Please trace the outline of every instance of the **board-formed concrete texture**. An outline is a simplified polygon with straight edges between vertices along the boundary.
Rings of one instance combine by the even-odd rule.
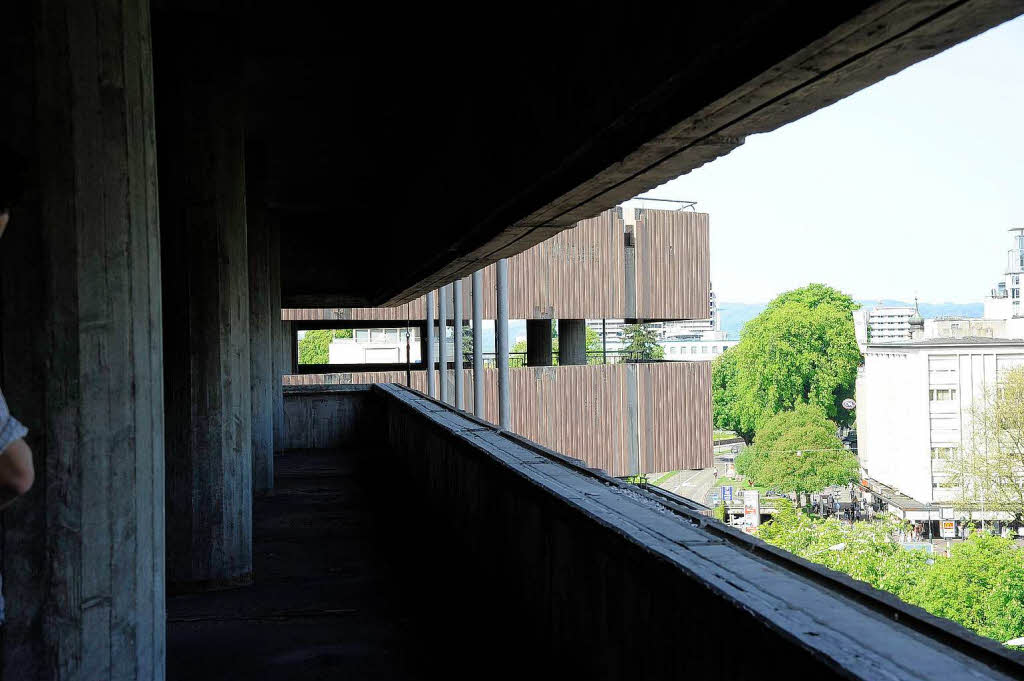
[[[147,2],[57,1],[0,3],[0,26],[4,26],[3,99],[0,144],[21,156],[22,162],[3,155],[6,172],[19,161],[29,173],[25,200],[16,207],[0,248],[0,382],[13,413],[27,426],[37,474],[33,490],[3,513],[1,571],[7,612],[0,645],[0,677],[5,681],[69,680],[162,681],[165,661],[164,536],[164,412],[160,242],[149,11]]]
[[[394,460],[389,483],[406,494],[391,496],[399,514],[417,518],[409,534],[426,533],[422,545],[447,548],[432,554],[431,576],[448,575],[446,583],[429,585],[442,594],[450,612],[480,617],[479,625],[503,641],[495,649],[514,647],[518,663],[549,670],[570,670],[576,678],[643,679],[735,677],[781,670],[798,677],[901,680],[1008,679],[1024,676],[1024,657],[850,578],[792,556],[689,510],[600,474],[398,385],[375,385],[372,393],[381,403],[389,449]]]
[[[257,1],[244,18],[250,53],[250,135],[265,137],[270,151],[272,200],[282,209],[286,230],[297,238],[282,240],[285,307],[360,307],[404,302],[519,252],[572,225],[733,150],[749,135],[770,131],[836,101],[1024,11],[1019,0],[853,0],[818,3],[774,0],[765,2],[555,4],[503,14],[501,21],[476,22],[459,7],[416,6],[394,15],[390,6],[368,3],[344,7],[342,17],[303,1],[283,12],[279,3]],[[378,250],[378,233],[394,234],[385,257],[346,257],[343,269],[328,254],[372,254]],[[355,30],[339,45],[337,26],[387,26],[387,52],[380,51],[380,33]],[[352,106],[323,106],[326,88]]]
[[[237,27],[209,20],[198,24],[178,18],[160,24],[154,37],[156,96],[165,103],[157,122],[159,157],[166,393],[167,578],[170,589],[218,587],[248,581],[252,574],[252,391],[250,353],[249,247],[247,238],[241,61],[237,61]]]

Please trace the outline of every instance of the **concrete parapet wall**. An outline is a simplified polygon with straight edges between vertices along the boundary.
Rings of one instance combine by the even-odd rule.
[[[441,640],[471,632],[471,640],[460,640],[460,651],[488,645],[505,654],[492,659],[490,673],[514,675],[517,669],[544,669],[544,675],[571,674],[571,678],[708,678],[782,670],[796,677],[925,679],[1012,678],[1024,669],[1017,657],[947,621],[940,620],[848,578],[789,556],[721,525],[703,523],[699,516],[676,510],[631,487],[573,467],[552,454],[396,385],[377,385],[373,393],[379,397],[388,445],[394,458],[389,480],[404,479],[407,495],[388,495],[403,521],[407,570],[423,573],[422,592],[432,592],[442,606],[435,609]]]
[[[281,449],[336,448],[365,442],[369,438],[379,439],[379,433],[373,425],[376,421],[378,400],[371,399],[370,385],[336,385],[332,386],[285,386],[284,391],[284,429]]]

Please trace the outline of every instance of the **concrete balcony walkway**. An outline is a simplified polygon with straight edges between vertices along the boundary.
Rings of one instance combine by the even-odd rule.
[[[254,538],[255,584],[247,587],[210,593],[168,596],[168,680],[197,681],[208,679],[312,680],[317,679],[418,679],[408,671],[423,666],[415,661],[414,626],[403,609],[402,589],[378,538],[387,534],[381,526],[383,516],[372,508],[373,496],[365,482],[380,473],[366,470],[368,452],[356,450],[300,450],[277,457],[276,490],[270,495],[256,498],[254,512]]]

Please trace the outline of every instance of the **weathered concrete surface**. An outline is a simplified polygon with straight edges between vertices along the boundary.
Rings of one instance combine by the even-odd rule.
[[[423,648],[420,630],[437,623],[434,614],[414,612],[400,580],[410,558],[400,549],[401,526],[388,524],[387,499],[377,487],[379,455],[378,449],[351,449],[339,450],[301,450],[280,456],[275,494],[257,497],[254,510],[255,580],[251,586],[233,590],[172,597],[168,603],[168,681],[222,681],[226,679],[249,679],[263,681],[450,678],[450,657]],[[416,673],[433,659],[437,674]]]
[[[159,681],[164,678],[164,469],[161,307],[157,179],[148,1],[56,0],[0,3],[5,58],[0,61],[4,113],[0,143],[22,156],[22,162],[4,156],[3,163],[26,171],[26,200],[16,208],[0,248],[0,384],[14,414],[27,425],[37,474],[33,490],[3,513],[2,572],[7,617],[0,652],[0,677],[5,681],[92,679]]]
[[[273,488],[274,422],[274,389],[280,390],[280,378],[275,382],[272,356],[274,335],[272,331],[273,315],[270,226],[266,216],[266,207],[250,193],[247,209],[248,262],[250,312],[249,321],[249,340],[252,434],[251,441],[253,488],[256,493]]]
[[[329,386],[288,386],[285,391],[285,431],[287,435],[283,442],[282,450],[325,448],[333,448],[364,444],[373,440],[375,436],[372,426],[376,417],[376,402],[369,400],[371,385],[333,385]]]
[[[559,352],[559,365],[587,365],[586,346],[586,327],[585,320],[579,319],[558,319]]]
[[[270,321],[271,341],[273,433],[273,448],[275,452],[280,450],[284,435],[284,421],[283,384],[282,377],[286,372],[283,349],[285,342],[284,338],[285,324],[282,320],[281,296],[280,225],[277,215],[271,211],[267,211],[264,215],[268,228],[270,259],[270,281],[271,317]]]
[[[547,6],[542,22],[530,12],[510,16],[482,31],[463,31],[458,8],[423,6],[396,16],[386,4],[344,5],[344,18],[311,22],[306,14],[268,2],[245,18],[254,25],[247,33],[262,57],[251,96],[260,126],[275,138],[278,202],[294,206],[294,239],[286,240],[285,290],[291,307],[345,307],[403,303],[501,258],[507,258],[576,223],[727,154],[751,134],[770,132],[1023,12],[1019,0],[845,0],[841,2],[669,3],[659,6],[656,19],[647,4],[617,5],[609,9],[561,4]],[[387,63],[363,59],[375,51],[377,35],[353,35],[340,50],[333,36],[338,24],[388,26],[390,58],[406,65],[403,88],[392,88]],[[379,230],[404,234],[388,251],[389,278],[381,279],[377,258],[353,259],[342,269],[322,253],[373,251]],[[381,206],[388,197],[402,197],[393,210],[375,210],[375,230],[338,230],[335,217],[339,205]],[[349,125],[337,126],[337,111],[322,98],[324,81],[361,94],[375,105],[351,110]],[[427,229],[409,229],[409,206],[435,206],[454,195],[455,207]],[[625,26],[644,26],[627,48],[614,44]],[[399,159],[428,165],[430,172],[406,174]],[[464,87],[483,63],[490,77]],[[434,108],[409,107],[419,101],[445,102]],[[342,157],[355,160],[342,170],[336,160]],[[524,42],[544,49],[522,50]]]
[[[526,320],[527,351],[526,364],[530,366],[552,366],[552,320],[548,319],[534,320]]]
[[[447,622],[474,622],[476,633],[459,639],[460,645],[485,659],[501,659],[497,674],[542,669],[547,677],[602,679],[717,679],[726,663],[730,676],[762,676],[765,669],[783,669],[793,677],[910,680],[1022,678],[1024,657],[864,584],[802,560],[624,484],[574,465],[555,455],[395,385],[378,385],[389,446],[377,448],[397,457],[387,470],[394,512],[409,522],[403,537],[406,555],[431,557],[409,568],[408,579],[419,577],[422,610],[444,614],[435,634],[435,646],[451,640]]]
[[[157,99],[161,105],[158,127],[165,347],[167,494],[167,576],[170,589],[197,589],[241,583],[252,577],[252,423],[249,326],[250,310],[245,195],[244,140],[240,62],[231,58],[238,46],[229,24],[209,20],[173,22],[167,19],[156,23],[155,39]]]

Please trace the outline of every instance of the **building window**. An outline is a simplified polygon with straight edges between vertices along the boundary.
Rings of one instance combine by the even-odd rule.
[[[948,389],[942,388],[944,389],[930,389],[929,392],[930,401],[951,401],[957,399],[957,389],[953,388]]]
[[[947,460],[953,456],[957,452],[957,447],[947,446],[931,447],[931,458],[935,460]]]
[[[354,329],[354,335],[356,342],[361,343],[365,343],[369,342],[370,338],[370,329]]]
[[[1020,281],[1020,276],[1015,274],[1016,275],[1012,275],[1012,284],[1016,286],[1017,285],[1019,285]]]

